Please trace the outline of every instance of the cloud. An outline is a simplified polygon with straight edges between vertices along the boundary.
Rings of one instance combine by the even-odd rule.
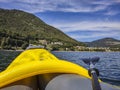
[[[75,22],[61,23],[57,23],[51,24],[54,26],[58,28],[67,34],[71,37],[77,40],[82,41],[89,41],[99,39],[105,37],[115,37],[119,38],[120,32],[120,22],[108,22],[92,21],[85,21],[81,22]]]
[[[115,38],[116,37],[118,39],[120,39],[120,38],[118,38],[120,33],[112,31],[110,32],[106,32],[102,31],[104,32],[99,33],[101,32],[97,32],[93,33],[95,32],[90,32],[86,35],[87,34],[78,34],[80,33],[76,34],[78,33],[74,34],[68,34],[68,35],[77,40],[85,42],[89,42],[95,40],[107,37],[111,37]]]
[[[50,24],[64,31],[65,32],[80,31],[85,31],[83,30],[92,31],[107,31],[116,30],[120,31],[120,22],[106,22],[92,21],[84,21],[80,22],[74,22],[60,23],[54,23]]]
[[[103,14],[111,16],[119,14],[120,12],[116,11],[111,11],[113,10],[109,11]]]
[[[32,13],[47,12],[47,11],[58,12],[75,12],[86,13],[99,12],[103,12],[100,14],[111,16],[115,15],[120,14],[119,12],[119,8],[118,10],[114,10],[115,6],[113,7],[112,5],[120,4],[120,0],[0,0],[0,5],[2,8],[11,9],[17,9],[25,11]],[[107,9],[111,7],[112,7],[112,9]]]
[[[94,0],[94,1],[90,3],[100,5],[106,6],[109,6],[115,4],[120,3],[120,0]]]
[[[49,11],[55,11],[70,12],[94,12],[104,10],[110,5],[113,3],[113,1],[103,0],[88,0],[90,1],[86,0],[0,0],[1,3],[10,3],[15,5],[16,3],[16,7],[17,7],[22,10],[29,11],[27,12],[35,13]],[[118,0],[115,2],[115,0],[114,0],[114,3],[117,3],[120,1]],[[4,6],[7,7],[7,6],[8,5]]]

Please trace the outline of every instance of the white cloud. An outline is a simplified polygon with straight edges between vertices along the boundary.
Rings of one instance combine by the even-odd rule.
[[[69,36],[77,40],[85,42],[89,41],[93,41],[94,40],[103,38],[107,37],[111,37],[116,38],[114,37],[119,37],[119,36],[120,33],[112,31],[113,32],[108,32],[98,33],[100,32],[92,33],[92,32],[88,35],[83,35],[85,34],[82,35],[76,34],[72,34]],[[120,38],[119,38],[119,39],[120,39]]]
[[[97,33],[92,33],[89,35],[81,35],[77,34],[76,36],[76,34],[72,34],[71,37],[79,39],[84,39],[91,38],[95,38],[102,37],[100,38],[105,37],[110,37],[114,36],[119,35],[118,32],[114,32],[110,33],[106,32],[107,33],[101,33],[97,32],[99,33],[95,32]]]
[[[81,22],[75,22],[61,23],[56,23],[50,24],[64,31],[65,32],[80,31],[86,31],[84,30],[91,31],[107,31],[116,30],[120,31],[120,22],[104,22],[90,21],[85,21]]]
[[[112,3],[115,3],[115,0],[94,0],[96,1],[90,3],[97,5],[96,4],[98,5],[107,6],[114,4]]]
[[[111,16],[119,14],[119,12],[117,11],[111,11],[113,10],[106,12],[105,15],[110,15]]]
[[[56,11],[71,12],[93,12],[103,10],[107,8],[107,4],[100,2],[97,0],[89,0],[91,1],[85,0],[0,0],[0,2],[5,2],[3,3],[11,2],[16,4],[18,8],[19,6],[20,8],[21,9],[26,10],[26,11],[34,13],[38,12],[51,11]]]
[[[92,40],[97,38],[101,39],[99,38],[108,37],[119,37],[120,33],[120,22],[107,22],[91,21],[85,21],[83,22],[74,22],[62,23],[56,24],[58,23],[51,24],[54,26],[58,28],[67,34],[71,37],[75,39],[80,41],[84,40],[88,41],[87,40],[89,41],[90,39]],[[85,32],[85,34],[82,33],[81,35],[80,32]],[[72,33],[72,32],[76,32],[76,33]],[[78,31],[80,33],[77,33]],[[87,30],[87,35],[86,33]]]
[[[102,11],[106,11],[106,12],[102,14],[107,15],[114,15],[118,14],[119,10],[118,13],[116,10],[116,12],[113,10],[107,10],[110,5],[111,7],[111,5],[120,3],[120,0],[0,0],[0,3],[5,3],[3,4],[7,3],[6,4],[5,6],[1,6],[4,8],[13,9],[18,9],[26,11],[32,13],[36,13],[50,11],[54,11],[69,12],[86,12],[84,13],[88,12],[87,13]],[[8,4],[11,4],[11,7],[8,6],[10,5],[6,5]]]

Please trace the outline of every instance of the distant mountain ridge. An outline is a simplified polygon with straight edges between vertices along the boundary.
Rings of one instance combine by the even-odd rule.
[[[120,40],[119,40],[112,38],[104,38],[102,39],[97,40],[87,43],[89,42],[85,43],[90,47],[104,47],[117,48],[117,47],[120,48]]]
[[[5,42],[4,45],[8,44],[8,42],[9,41],[10,44],[11,42],[10,46],[14,46],[17,42],[17,44],[19,47],[23,45],[25,43],[29,41],[29,43],[33,43],[36,44],[40,41],[38,40],[46,40],[48,43],[53,42],[59,42],[63,43],[63,46],[72,45],[70,46],[75,45],[83,45],[83,43],[81,43],[71,38],[62,32],[60,30],[49,25],[48,25],[40,19],[34,15],[33,14],[18,10],[12,10],[0,9],[0,44],[3,44],[4,41]],[[9,40],[7,41],[5,40]]]

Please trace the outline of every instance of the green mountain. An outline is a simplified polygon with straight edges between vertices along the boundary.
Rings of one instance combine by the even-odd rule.
[[[93,47],[105,47],[116,48],[120,48],[120,40],[119,40],[112,38],[105,38],[97,40],[87,43],[88,46]]]
[[[25,46],[30,43],[33,44],[38,44],[43,43],[39,41],[43,40],[46,41],[47,44],[49,44],[57,42],[62,43],[58,46],[66,47],[78,45],[84,45],[84,44],[77,41],[71,38],[56,28],[52,27],[53,26],[48,25],[40,19],[34,15],[33,14],[18,10],[12,10],[0,9],[0,44],[1,48],[7,48],[16,47],[20,47]]]

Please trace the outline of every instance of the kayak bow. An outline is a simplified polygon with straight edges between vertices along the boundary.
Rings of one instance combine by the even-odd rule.
[[[30,50],[26,50],[19,55],[7,68],[6,70],[0,73],[0,87],[2,87],[14,82],[25,78],[30,77],[41,74],[50,73],[68,73],[77,74],[87,78],[90,78],[88,74],[88,71],[84,68],[76,64],[66,61],[57,59],[57,58],[46,50],[44,49],[28,49]]]

